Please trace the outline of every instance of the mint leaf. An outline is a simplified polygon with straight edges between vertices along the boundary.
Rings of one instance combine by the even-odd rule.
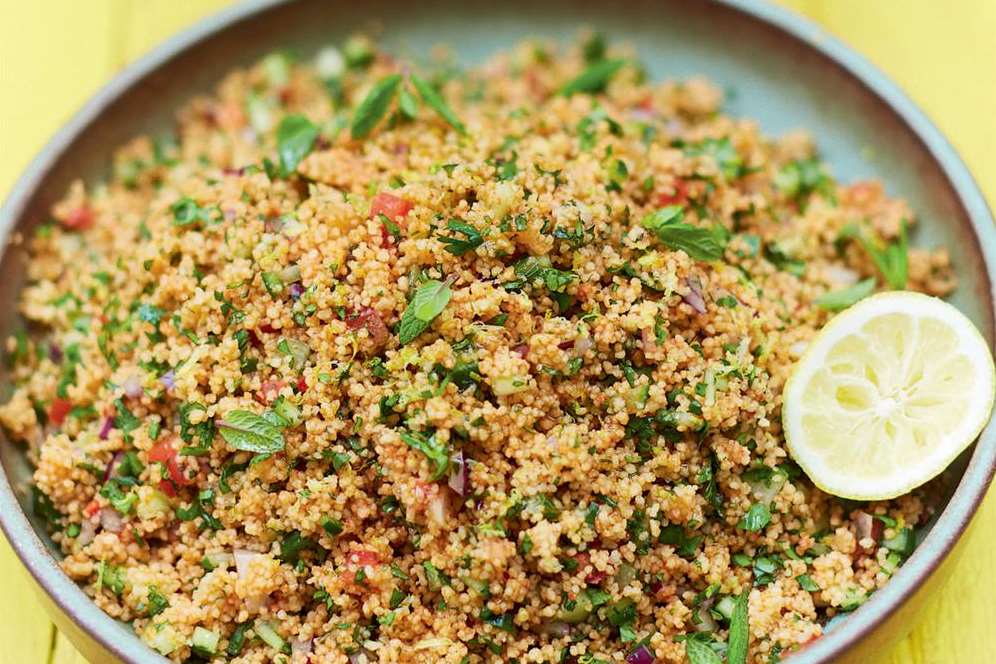
[[[447,103],[440,93],[428,83],[416,75],[412,74],[411,81],[423,101],[453,127],[462,134],[466,133],[465,125],[461,122],[452,109]]]
[[[427,329],[432,320],[442,312],[451,297],[451,291],[448,283],[435,280],[428,280],[420,286],[402,316],[399,328],[399,340],[402,345],[409,343]]]
[[[355,111],[350,129],[352,138],[357,139],[367,136],[385,115],[397,91],[402,79],[401,75],[394,74],[388,76],[376,83]]]
[[[746,664],[748,652],[749,632],[748,605],[749,589],[745,589],[737,599],[730,622],[727,657],[728,664]]]
[[[859,282],[847,288],[840,290],[826,293],[815,300],[816,305],[828,311],[840,311],[849,307],[872,293],[875,288],[875,278],[870,278]]]
[[[683,222],[684,208],[680,205],[671,205],[646,215],[641,223],[643,227],[654,233],[658,240],[670,248],[683,251],[695,260],[706,261],[720,260],[724,256],[726,241],[722,235],[711,229],[701,228]]]
[[[399,92],[398,101],[398,109],[407,119],[412,120],[416,118],[418,111],[418,100],[410,90],[406,86],[402,86]]]
[[[613,59],[611,60],[601,60],[590,65],[576,77],[563,86],[560,91],[560,95],[567,96],[582,92],[587,93],[601,92],[612,78],[626,63],[626,59]]]
[[[709,646],[694,638],[689,638],[685,640],[685,648],[686,656],[690,664],[723,664],[722,658],[713,650]]]
[[[310,152],[319,133],[319,128],[303,115],[296,114],[284,117],[277,129],[276,134],[281,177],[288,177],[294,172],[302,159]]]
[[[270,454],[283,450],[285,446],[285,441],[279,427],[267,419],[250,411],[234,410],[226,414],[225,419],[217,423],[218,431],[231,448],[262,454]]]

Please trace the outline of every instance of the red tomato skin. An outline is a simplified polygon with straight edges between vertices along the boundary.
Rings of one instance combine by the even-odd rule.
[[[397,222],[404,218],[411,210],[414,206],[409,201],[389,193],[382,192],[375,195],[371,203],[370,212],[370,218],[377,218],[381,213],[392,221]]]
[[[67,216],[61,222],[65,228],[73,230],[85,230],[90,228],[94,222],[94,212],[85,204],[71,210]]]
[[[169,438],[158,443],[149,451],[148,456],[149,461],[165,464],[170,477],[170,481],[177,486],[186,486],[192,482],[184,476],[180,469],[176,458],[178,453]],[[163,480],[160,485],[162,489],[162,486],[167,480]]]
[[[67,416],[72,408],[71,402],[65,399],[59,398],[55,398],[49,406],[47,414],[49,421],[56,426],[61,426]]]

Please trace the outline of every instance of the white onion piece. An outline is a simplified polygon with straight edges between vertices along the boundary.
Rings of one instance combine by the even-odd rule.
[[[299,655],[303,657],[306,657],[311,654],[313,647],[313,640],[311,639],[303,640],[295,638],[290,640],[292,655]]]
[[[124,522],[122,517],[113,507],[105,507],[100,510],[100,522],[103,529],[109,532],[118,533],[122,531],[124,526]]]
[[[449,522],[450,518],[447,494],[445,490],[441,490],[429,500],[427,510],[428,515],[431,522],[438,527],[445,527]]]
[[[262,554],[244,549],[234,549],[233,552],[236,568],[239,579],[244,580],[248,573],[248,568],[251,561]]]
[[[575,357],[581,357],[594,347],[594,343],[591,337],[585,336],[577,338],[575,341],[573,349]]]

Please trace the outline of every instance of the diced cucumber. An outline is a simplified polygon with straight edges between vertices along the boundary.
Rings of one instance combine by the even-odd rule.
[[[897,553],[904,557],[908,557],[912,553],[915,546],[914,534],[912,528],[903,528],[893,537],[882,542],[882,545],[889,550]]]
[[[278,651],[286,654],[290,654],[290,648],[287,642],[280,636],[272,625],[265,621],[256,621],[254,628],[256,634],[269,646]]]
[[[715,605],[714,610],[727,620],[731,620],[736,603],[735,597],[730,596],[723,596]]]
[[[180,646],[179,639],[174,628],[168,623],[163,623],[152,626],[153,633],[152,637],[147,639],[148,642],[156,651],[165,656],[170,654]]]
[[[216,654],[220,635],[216,632],[197,626],[194,630],[191,640],[191,645],[193,652],[200,656],[209,658]]]
[[[593,607],[592,603],[586,594],[581,593],[574,601],[574,605],[569,608],[563,606],[557,619],[569,624],[575,624],[584,621],[591,614]]]

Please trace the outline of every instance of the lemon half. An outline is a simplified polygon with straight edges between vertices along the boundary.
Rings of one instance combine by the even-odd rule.
[[[975,440],[990,418],[996,393],[996,370],[989,346],[970,320],[953,306],[937,298],[910,292],[889,292],[869,297],[834,317],[812,341],[786,385],[783,395],[783,425],[789,452],[817,486],[825,492],[850,499],[875,500],[899,496],[935,477]]]

